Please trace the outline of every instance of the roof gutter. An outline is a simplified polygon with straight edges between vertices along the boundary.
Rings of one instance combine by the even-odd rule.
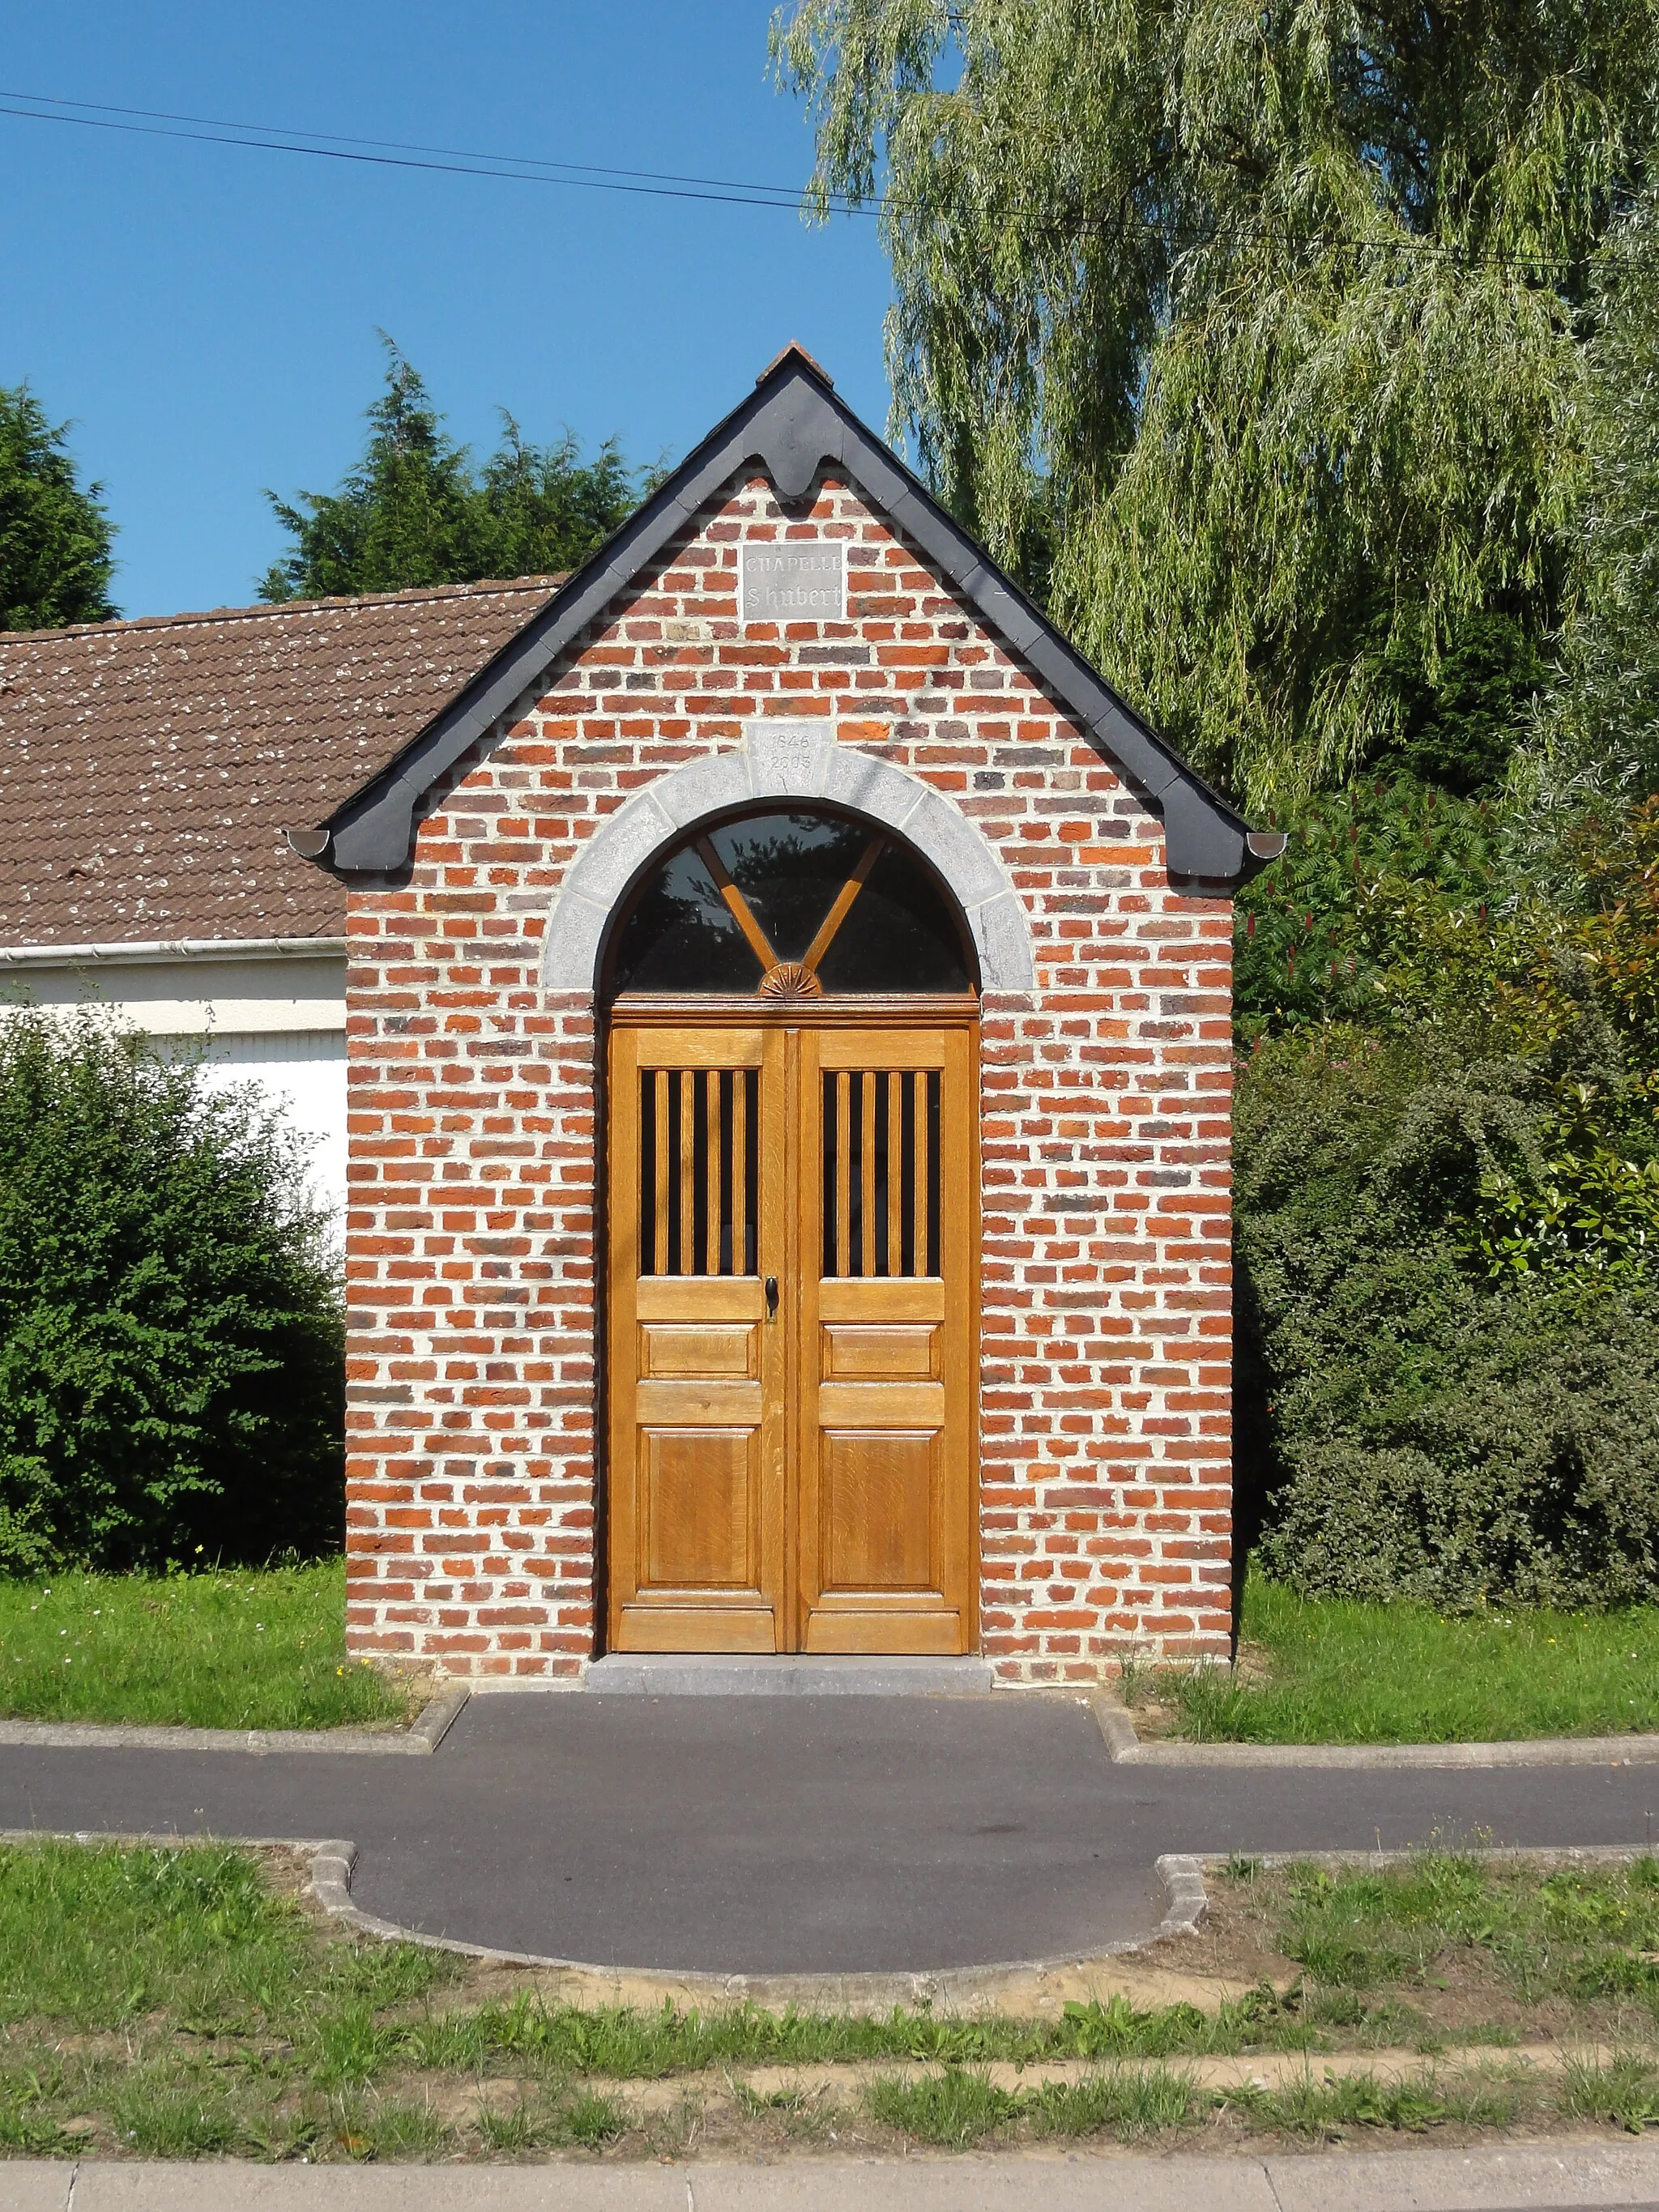
[[[129,964],[177,959],[264,960],[297,958],[338,958],[345,954],[346,940],[343,936],[232,939],[190,939],[0,947],[0,968],[49,969],[99,964]]]

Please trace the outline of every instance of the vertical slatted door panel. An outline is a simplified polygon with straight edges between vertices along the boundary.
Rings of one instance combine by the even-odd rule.
[[[823,1029],[802,1035],[799,1121],[802,1280],[798,1394],[799,1641],[807,1650],[955,1653],[972,1649],[976,1637],[975,1280],[978,1215],[975,1036],[969,1028]]]
[[[610,1639],[613,1650],[773,1650],[783,1645],[783,1449],[787,1364],[782,1331],[767,1321],[763,1279],[781,1271],[782,1217],[782,1037],[758,1030],[617,1028],[612,1030],[610,1064],[609,1431]]]

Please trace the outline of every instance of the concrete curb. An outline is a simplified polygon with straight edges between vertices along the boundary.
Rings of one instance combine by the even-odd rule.
[[[1395,1745],[1275,1745],[1139,1741],[1128,1710],[1102,1692],[1089,1699],[1110,1759],[1120,1764],[1241,1768],[1334,1768],[1363,1769],[1603,1766],[1659,1764],[1659,1734],[1473,1743]]]
[[[1337,1869],[1355,1869],[1372,1870],[1419,1863],[1432,1848],[1420,1845],[1394,1849],[1337,1850],[1200,1855],[1196,1863],[1201,1875],[1243,1863],[1266,1871],[1303,1866]],[[1653,1856],[1647,1844],[1565,1846],[1457,1845],[1449,1846],[1449,1856],[1495,1864],[1524,1863],[1555,1869],[1622,1865]]]
[[[315,1753],[338,1755],[432,1755],[471,1695],[470,1686],[461,1685],[431,1700],[407,1729],[240,1730],[166,1726],[0,1721],[0,1747],[232,1752],[258,1755]]]
[[[764,2164],[717,2159],[600,2166],[587,2159],[502,2164],[262,2166],[213,2159],[194,2163],[143,2160],[8,2160],[0,2166],[0,2212],[1188,2212],[1199,2204],[1211,2212],[1512,2212],[1524,2207],[1650,2208],[1659,2196],[1659,2145],[1595,2138],[1443,2149],[1139,2154],[1111,2150],[958,2154],[862,2159],[808,2154]]]

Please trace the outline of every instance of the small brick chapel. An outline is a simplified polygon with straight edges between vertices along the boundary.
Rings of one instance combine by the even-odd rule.
[[[354,1652],[484,1678],[574,1680],[602,1653],[977,1655],[1009,1686],[1096,1681],[1124,1655],[1225,1655],[1231,1632],[1231,895],[1283,842],[1252,832],[1115,694],[793,346],[627,524],[365,787],[294,844],[348,884],[349,1641]]]

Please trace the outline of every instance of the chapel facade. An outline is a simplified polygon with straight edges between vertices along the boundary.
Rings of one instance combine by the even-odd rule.
[[[1252,833],[1109,689],[837,396],[818,366],[792,347],[630,521],[381,772],[295,844],[347,883],[349,1638],[356,1654],[485,1677],[576,1679],[603,1652],[978,1656],[1009,1686],[1095,1682],[1124,1655],[1224,1656],[1230,1645],[1231,1531],[1230,1150],[1231,892],[1283,842]]]

